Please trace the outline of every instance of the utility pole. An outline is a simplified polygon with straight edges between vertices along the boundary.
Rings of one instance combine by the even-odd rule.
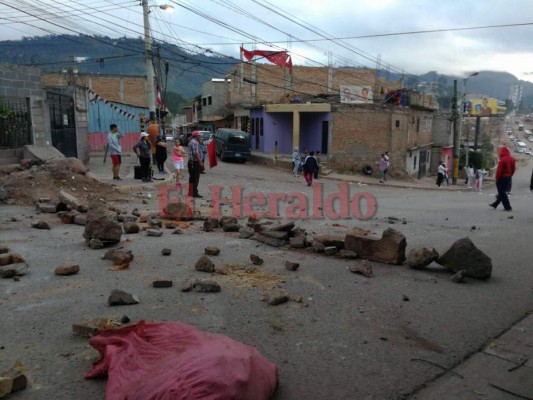
[[[142,0],[144,23],[145,58],[145,64],[147,80],[147,96],[149,112],[149,120],[156,120],[156,102],[155,98],[154,75],[154,71],[152,59],[152,51],[151,46],[152,42],[150,30],[149,14],[150,10],[149,9],[148,0]]]
[[[452,108],[453,130],[453,161],[452,184],[456,185],[458,177],[459,155],[459,146],[460,140],[458,128],[458,123],[459,117],[457,109],[457,80],[454,80],[454,89],[452,101]]]

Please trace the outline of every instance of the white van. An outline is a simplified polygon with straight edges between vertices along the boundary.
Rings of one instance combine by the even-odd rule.
[[[518,152],[521,153],[525,153],[525,152],[527,148],[526,144],[523,142],[520,141],[516,143],[516,147]]]

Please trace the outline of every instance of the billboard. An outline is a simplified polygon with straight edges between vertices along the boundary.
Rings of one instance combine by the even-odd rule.
[[[504,101],[502,107],[502,101],[494,98],[479,98],[477,99],[471,99],[465,102],[465,113],[475,116],[486,116],[505,113],[506,112],[505,103]]]
[[[373,94],[371,86],[358,86],[340,85],[340,99],[341,103],[350,104],[364,104],[373,103]]]

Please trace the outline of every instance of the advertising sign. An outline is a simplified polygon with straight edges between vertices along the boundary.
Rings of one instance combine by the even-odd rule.
[[[350,104],[358,104],[373,103],[373,94],[371,86],[356,86],[340,85],[340,97],[341,103]]]
[[[467,111],[470,115],[479,116],[487,116],[497,114],[498,110],[498,103],[497,99],[491,98],[479,98],[477,99],[473,99],[469,100],[466,104]]]

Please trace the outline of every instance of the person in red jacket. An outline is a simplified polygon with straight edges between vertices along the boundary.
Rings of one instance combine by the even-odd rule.
[[[496,209],[500,202],[503,204],[505,211],[512,211],[512,210],[507,193],[510,181],[515,171],[515,159],[511,155],[509,149],[506,147],[502,147],[499,152],[499,159],[495,177],[498,194],[495,202],[488,205]]]

